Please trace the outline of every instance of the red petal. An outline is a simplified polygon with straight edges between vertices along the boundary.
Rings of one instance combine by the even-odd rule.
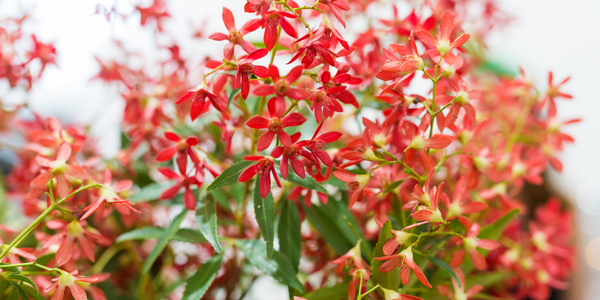
[[[481,202],[472,202],[462,206],[462,213],[465,214],[469,214],[481,211],[487,208],[489,206],[485,203]]]
[[[160,162],[169,161],[174,156],[177,151],[177,146],[174,146],[167,148],[160,151],[157,155],[156,160]]]
[[[225,25],[229,32],[236,31],[234,17],[230,10],[225,7],[223,7],[222,17]]]
[[[263,117],[259,116],[253,116],[253,117],[249,119],[246,123],[247,126],[251,128],[258,129],[262,129],[267,128],[269,124],[269,120]]]
[[[451,14],[447,11],[446,11],[443,16],[440,23],[440,40],[449,40],[451,34],[453,29],[453,19]]]
[[[298,113],[291,113],[282,120],[282,125],[285,129],[285,127],[297,126],[301,125],[307,120],[302,114]]]

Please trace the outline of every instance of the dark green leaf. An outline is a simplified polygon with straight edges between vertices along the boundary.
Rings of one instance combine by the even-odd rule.
[[[296,274],[289,260],[280,253],[275,251],[270,259],[266,257],[266,246],[264,242],[260,240],[236,240],[235,243],[238,248],[242,251],[250,263],[283,284],[287,285],[303,293],[306,291],[300,281],[296,278]]]
[[[253,196],[254,207],[255,213],[255,217],[261,231],[261,233],[266,243],[267,257],[271,257],[273,253],[274,233],[275,214],[274,213],[274,201],[270,192],[265,199],[261,197],[260,190],[260,178],[257,178],[255,186]]]
[[[348,286],[348,282],[341,284],[337,284],[333,286],[321,288],[304,295],[303,297],[309,300],[335,300],[346,299],[347,297]]]
[[[199,229],[207,240],[211,243],[216,252],[221,253],[222,251],[218,238],[217,233],[217,223],[216,204],[213,196],[210,194],[199,202],[196,211],[196,221]]]
[[[300,220],[297,208],[293,201],[283,200],[283,207],[281,211],[278,229],[278,235],[280,248],[280,252],[289,258],[295,271],[297,272],[300,259],[300,248],[301,244],[300,225]]]
[[[152,183],[143,187],[135,194],[131,197],[130,202],[134,203],[146,201],[154,200],[158,199],[163,192],[173,184],[168,182],[166,183]]]
[[[235,97],[240,91],[240,89],[235,89],[230,93],[226,109],[226,111],[229,111],[229,108],[232,101]]]
[[[502,217],[497,220],[496,221],[481,228],[478,238],[482,239],[486,239],[497,240],[500,236],[508,224],[512,219],[518,215],[520,209],[515,208]]]
[[[392,191],[405,181],[406,180],[399,180],[394,182],[387,187],[386,188],[383,192],[384,193],[388,193]]]
[[[18,295],[20,299],[24,300],[28,300],[29,298],[21,286],[20,286],[11,280],[9,280],[9,282],[12,286],[15,290],[16,289]]]
[[[373,259],[371,262],[372,272],[372,279],[375,284],[380,284],[382,287],[393,290],[397,290],[400,285],[400,269],[396,268],[389,272],[381,272],[377,269],[385,262]],[[384,244],[390,239],[395,237],[391,230],[391,223],[388,219],[384,224],[379,236],[379,238],[374,250],[374,257],[379,257],[384,256],[383,249]]]
[[[131,240],[156,239],[160,238],[163,233],[165,229],[157,227],[145,227],[128,232],[123,234],[117,238],[116,242],[121,242]],[[178,230],[172,240],[176,241],[180,241],[194,243],[203,243],[207,241],[202,234],[198,231],[191,229],[183,228]]]
[[[33,281],[29,278],[26,276],[22,275],[18,273],[12,273],[7,276],[8,279],[22,281],[27,283],[31,285],[39,293],[37,286],[34,281]]]
[[[291,182],[302,187],[313,190],[323,193],[327,193],[327,190],[317,182],[310,176],[306,175],[304,179],[301,178],[294,173],[296,172],[290,171],[288,174],[287,181]]]
[[[165,230],[163,231],[161,235],[158,239],[157,243],[154,248],[149,255],[145,262],[143,266],[142,274],[147,274],[154,263],[158,257],[167,245],[171,239],[175,236],[178,230],[181,223],[186,216],[189,211],[184,207],[182,211],[178,214]]]
[[[252,161],[248,161],[244,160],[237,163],[224,170],[207,188],[206,191],[209,191],[231,185],[237,182],[240,173],[245,169],[256,162]]]
[[[35,300],[46,300],[46,299],[42,294],[41,295],[37,289],[27,285],[21,285],[22,288],[28,296]]]
[[[460,281],[455,273],[451,267],[444,261],[434,257],[427,257],[427,259],[437,266],[444,270],[451,275],[458,284],[460,288],[461,286],[461,285]]]
[[[222,255],[219,254],[212,257],[204,264],[199,268],[193,276],[188,279],[185,290],[183,295],[182,300],[200,300],[211,285],[217,274],[221,266],[222,259]]]
[[[309,208],[302,203],[307,218],[311,224],[324,239],[337,253],[341,255],[345,253],[354,246],[346,239],[342,230],[338,227],[336,223],[331,221],[336,218],[335,217],[332,212],[323,205],[313,205]],[[330,202],[334,199],[330,199]]]

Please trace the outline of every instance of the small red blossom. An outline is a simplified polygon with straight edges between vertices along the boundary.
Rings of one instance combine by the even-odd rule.
[[[270,77],[273,81],[273,85],[267,84],[259,85],[251,92],[258,96],[267,96],[275,93],[279,98],[288,97],[295,100],[302,100],[311,97],[310,93],[303,89],[295,88],[291,86],[296,80],[302,76],[303,69],[302,66],[294,67],[285,78],[281,78],[278,68],[270,64],[268,69]]]
[[[177,154],[177,163],[179,170],[181,174],[185,174],[187,166],[187,157],[197,160],[197,155],[192,148],[194,146],[198,144],[198,138],[196,137],[181,138],[176,134],[172,132],[165,132],[165,137],[169,140],[176,143],[176,145],[166,148],[160,151],[156,156],[156,160],[162,162],[167,161],[171,159]]]
[[[230,10],[224,7],[223,6],[222,18],[229,34],[219,33],[215,33],[209,36],[209,39],[220,41],[227,40],[230,42],[224,47],[223,54],[226,60],[232,60],[234,52],[234,47],[236,44],[241,46],[244,51],[248,54],[250,54],[256,50],[255,46],[251,43],[243,39],[243,36],[257,29],[260,25],[259,20],[257,19],[251,20],[244,24],[240,30],[238,31],[235,26],[235,20]]]
[[[274,163],[273,159],[271,157],[255,156],[246,156],[244,160],[257,161],[255,165],[250,166],[241,173],[238,179],[239,182],[245,182],[253,177],[258,174],[260,182],[259,185],[260,193],[263,198],[267,197],[271,189],[271,183],[270,174],[272,174],[278,186],[281,187],[281,184],[275,170]]]
[[[247,121],[246,125],[251,128],[258,129],[268,129],[259,139],[257,145],[257,151],[263,151],[269,147],[275,136],[277,136],[283,145],[289,148],[293,145],[289,134],[284,131],[284,128],[302,125],[307,120],[301,113],[292,113],[284,117],[285,109],[282,99],[272,98],[268,103],[268,110],[270,115],[270,119],[267,119],[261,116],[254,116]]]
[[[53,160],[43,156],[37,156],[36,161],[46,169],[31,182],[32,187],[39,187],[44,186],[48,183],[52,175],[56,180],[56,186],[58,194],[62,199],[69,194],[69,183],[65,175],[68,175],[83,180],[90,178],[87,171],[81,167],[73,165],[67,164],[67,160],[71,157],[72,149],[68,143],[63,143],[59,148],[56,154],[56,159]]]
[[[268,50],[263,48],[254,51],[244,58],[240,59],[237,63],[237,70],[235,78],[235,83],[234,87],[237,89],[241,89],[242,98],[245,100],[249,94],[250,84],[250,76],[255,75],[261,78],[268,78],[269,74],[268,69],[262,66],[256,66],[252,64],[255,60],[262,58],[268,54]]]
[[[175,184],[171,187],[167,189],[160,195],[159,199],[165,200],[174,198],[182,187],[186,188],[185,189],[184,196],[184,203],[189,210],[195,210],[197,201],[196,198],[191,190],[190,185],[197,184],[195,185],[199,185],[203,182],[197,179],[197,176],[190,177],[185,173],[181,173],[181,175],[176,174],[174,171],[168,168],[161,168],[157,170],[163,175],[169,179],[177,180]]]
[[[208,91],[207,84],[202,83],[195,88],[188,90],[184,95],[175,102],[176,104],[180,104],[186,101],[191,98],[192,100],[192,105],[190,111],[190,116],[192,121],[196,120],[201,114],[205,112],[208,108],[206,105],[206,99],[208,99],[215,109],[222,112],[222,108],[220,104],[217,96],[212,93]]]
[[[84,288],[79,283],[96,283],[108,279],[109,275],[107,274],[100,274],[86,277],[74,276],[78,274],[76,270],[70,273],[60,270],[60,277],[52,279],[53,284],[44,289],[44,292],[48,293],[54,291],[54,294],[51,300],[69,300],[71,295],[76,300],[86,300],[88,299]]]
[[[498,242],[486,239],[478,239],[477,236],[479,234],[480,228],[479,224],[475,223],[471,225],[469,221],[464,221],[467,219],[461,219],[461,221],[465,226],[470,225],[466,237],[462,237],[459,243],[462,244],[463,248],[456,251],[453,255],[450,261],[450,266],[457,267],[461,265],[464,259],[465,251],[468,253],[473,263],[477,269],[482,270],[486,268],[486,261],[484,256],[475,249],[479,248],[487,250],[493,250],[501,246]]]
[[[424,274],[417,264],[414,262],[413,258],[412,247],[409,247],[404,250],[396,254],[379,257],[375,257],[374,260],[385,261],[379,268],[379,272],[389,272],[399,266],[401,270],[401,280],[404,285],[408,284],[412,270],[415,274],[417,278],[421,283],[430,288],[432,287]]]
[[[360,202],[363,197],[363,191],[366,186],[371,178],[371,173],[367,174],[359,175],[351,173],[345,170],[338,170],[333,172],[334,176],[340,180],[346,183],[352,192],[351,198],[349,204],[349,208],[353,208],[352,207],[356,201]]]
[[[463,34],[458,37],[454,41],[450,42],[450,37],[452,33],[454,25],[453,22],[453,18],[450,12],[446,11],[443,16],[440,23],[440,39],[438,40],[432,37],[430,33],[425,30],[419,30],[415,32],[418,38],[425,44],[434,48],[435,53],[445,57],[450,62],[454,60],[454,54],[450,53],[452,49],[460,47],[470,38],[470,34]],[[428,56],[433,56],[431,52]]]
[[[61,266],[70,261],[73,254],[74,253],[75,241],[77,241],[82,252],[90,261],[94,262],[95,258],[93,249],[94,241],[104,244],[110,244],[110,241],[99,234],[91,231],[85,228],[86,222],[74,220],[69,223],[58,220],[52,220],[47,223],[48,228],[57,230],[58,228],[59,231],[43,243],[43,249],[55,244],[60,244],[60,246],[56,252],[55,261],[57,266]]]
[[[285,18],[296,18],[296,15],[288,12],[273,10],[263,14],[259,22],[259,24],[265,28],[264,36],[263,40],[267,49],[270,50],[274,47],[277,42],[278,36],[278,26],[282,26],[281,27],[285,33],[294,38],[297,38],[297,32],[293,25],[288,22]]]
[[[103,185],[100,189],[100,195],[96,201],[96,202],[83,209],[86,213],[81,217],[81,221],[87,218],[98,209],[99,209],[101,204],[104,204],[106,209],[107,209],[105,214],[110,213],[110,209],[114,207],[123,215],[128,215],[132,211],[138,213],[142,213],[133,207],[133,204],[117,195],[117,194],[128,190],[132,187],[133,183],[131,180],[122,180],[112,185],[112,174],[108,168],[104,172],[104,180]]]

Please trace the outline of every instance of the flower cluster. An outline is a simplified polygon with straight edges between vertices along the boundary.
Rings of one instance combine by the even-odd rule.
[[[518,199],[524,188],[545,183],[542,176],[547,167],[563,170],[557,155],[572,139],[561,127],[580,120],[560,120],[555,102],[571,98],[555,80],[550,72],[548,90],[542,94],[524,72],[510,75],[482,67],[488,58],[481,53],[487,32],[509,19],[490,0],[481,16],[468,9],[479,1],[426,1],[403,13],[387,1],[323,0],[300,4],[291,0],[246,0],[246,5],[221,9],[222,32],[205,32],[203,25],[188,38],[217,49],[197,67],[197,57],[185,56],[187,43],[175,42],[169,32],[172,15],[166,2],[155,0],[148,6],[136,5],[131,13],[121,12],[119,7],[98,6],[97,13],[107,17],[138,18],[141,28],[157,35],[156,55],[150,57],[128,50],[127,41],[116,42],[120,58],[96,57],[100,70],[94,78],[122,97],[121,146],[115,158],[100,158],[102,146],[79,125],[65,125],[53,118],[43,118],[25,104],[17,109],[30,111],[31,119],[8,113],[0,116],[1,133],[18,133],[24,142],[13,146],[17,160],[1,187],[33,222],[21,231],[0,224],[0,299],[14,299],[41,294],[52,299],[162,298],[175,299],[242,298],[253,285],[257,269],[289,287],[290,297],[297,300],[323,297],[390,300],[503,298],[518,299],[548,299],[551,289],[564,289],[574,266],[571,215],[556,198],[534,209]],[[9,51],[20,35],[0,28],[0,78],[6,77],[13,87],[18,81],[35,82]],[[56,63],[53,45],[40,43],[33,34],[34,49],[27,56],[43,66]],[[392,11],[393,18],[364,16],[371,11]],[[251,19],[241,25],[233,15],[248,13]],[[350,32],[351,24],[364,24],[360,31]],[[490,277],[474,285],[471,277]],[[469,26],[479,31],[464,33]]]

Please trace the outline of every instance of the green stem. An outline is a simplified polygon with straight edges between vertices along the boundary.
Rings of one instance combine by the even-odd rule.
[[[7,246],[3,246],[5,247],[4,251],[0,255],[0,262],[4,256],[6,256],[11,249],[18,246],[44,219],[44,218],[54,210],[62,203],[72,196],[86,189],[102,185],[95,183],[93,184],[81,187],[67,196],[63,198],[58,201],[54,202],[39,216],[23,231]]]
[[[272,50],[271,58],[270,61],[270,65],[273,64],[276,53],[278,46],[278,44],[281,32],[281,26],[278,26],[277,33],[277,39],[275,44]]]
[[[358,295],[357,300],[361,300],[362,298],[362,292],[363,278],[363,274],[361,270],[360,275],[360,280],[359,284]]]
[[[365,296],[376,290],[376,289],[380,288],[380,286],[378,283],[376,286],[367,291],[363,294],[361,295],[364,296]]]
[[[43,265],[39,264],[35,261],[32,262],[16,264],[2,265],[2,268],[18,267],[33,266],[43,269],[50,272],[55,271],[61,271],[61,269],[57,268],[50,268]]]

